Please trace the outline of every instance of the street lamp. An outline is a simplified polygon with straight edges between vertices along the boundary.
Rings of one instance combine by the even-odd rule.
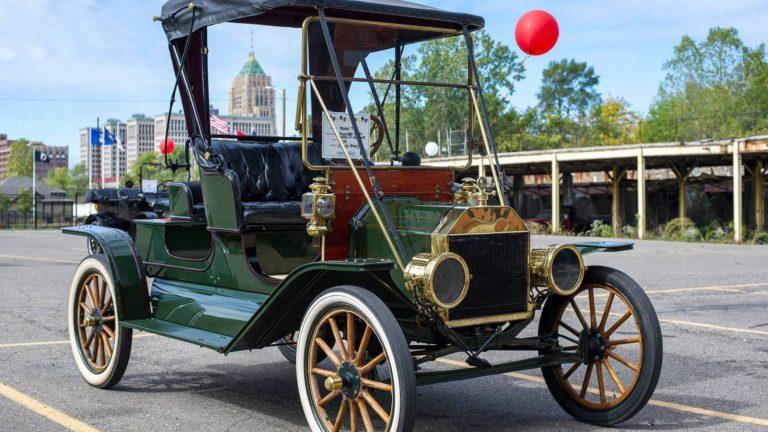
[[[287,136],[286,131],[286,90],[277,88],[273,86],[267,86],[267,88],[271,89],[277,92],[281,92],[282,106],[282,136],[285,137]]]

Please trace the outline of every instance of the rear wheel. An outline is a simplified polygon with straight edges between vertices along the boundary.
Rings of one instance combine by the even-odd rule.
[[[302,405],[307,420],[313,432],[348,430],[355,431],[413,431],[415,404],[415,379],[412,359],[403,332],[391,312],[381,300],[371,293],[358,287],[343,286],[329,290],[317,297],[305,314],[298,337],[297,354],[297,375]],[[329,335],[333,342],[327,343]]]
[[[119,382],[125,371],[130,355],[132,340],[132,330],[121,326],[116,313],[114,284],[108,271],[103,256],[91,256],[82,261],[77,270],[69,294],[68,327],[71,347],[76,365],[83,378],[92,386],[100,388],[110,388]]]
[[[87,251],[89,255],[94,255],[103,254],[100,244],[93,237],[89,237],[86,241]],[[106,222],[104,218],[100,215],[97,214],[89,216],[86,220],[84,225],[106,226]]]
[[[564,351],[578,351],[585,356],[585,362],[542,368],[543,376],[552,395],[564,410],[580,421],[603,426],[613,425],[631,418],[643,408],[655,390],[662,364],[662,338],[659,323],[653,306],[641,287],[627,275],[617,270],[603,267],[590,267],[580,288],[573,295],[549,297],[544,307],[539,326],[539,335],[556,334]]]
[[[293,332],[281,338],[278,342],[278,349],[285,359],[291,363],[295,364],[296,360],[296,340],[297,332]]]

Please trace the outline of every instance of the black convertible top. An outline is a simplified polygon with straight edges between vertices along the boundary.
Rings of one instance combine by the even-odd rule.
[[[460,30],[465,25],[472,31],[484,28],[484,18],[474,15],[447,11],[402,0],[217,0],[170,0],[162,7],[162,17],[167,18],[187,6],[191,1],[200,8],[196,13],[195,26],[194,30],[225,22],[238,22],[299,28],[306,17],[317,15],[317,8],[324,8],[328,16],[431,26]],[[188,11],[179,12],[173,19],[164,19],[163,26],[170,41],[187,36],[191,22],[192,13]]]

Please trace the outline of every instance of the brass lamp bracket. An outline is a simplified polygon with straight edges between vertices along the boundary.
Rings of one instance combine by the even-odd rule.
[[[323,237],[331,231],[331,223],[335,218],[335,196],[332,192],[328,180],[324,177],[315,177],[313,183],[309,186],[310,192],[306,193],[302,196],[301,209],[301,213],[304,218],[308,219],[307,230],[308,235],[316,238]]]

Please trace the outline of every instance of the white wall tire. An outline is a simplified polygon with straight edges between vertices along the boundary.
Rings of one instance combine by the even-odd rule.
[[[415,407],[415,378],[412,359],[403,332],[389,309],[378,297],[360,287],[340,286],[326,291],[319,295],[308,308],[302,321],[297,342],[297,379],[303,411],[311,430],[315,432],[352,429],[353,420],[357,430],[372,430],[392,432],[409,432],[413,430]],[[324,364],[330,365],[331,371],[319,368],[317,352],[324,338],[319,332],[321,327],[334,329],[337,337],[335,345],[328,344],[322,351],[328,358]],[[330,375],[345,376],[343,388],[331,391],[321,397],[318,391],[318,382]],[[383,369],[390,379],[379,382],[379,369]],[[357,371],[358,379],[344,375],[351,368]],[[377,404],[375,395],[381,397],[382,391],[385,404]],[[338,405],[338,409],[332,411],[332,404]],[[327,349],[332,350],[332,355],[328,355]],[[332,327],[326,326],[333,320]],[[365,334],[369,335],[367,342]]]
[[[116,295],[113,281],[106,264],[106,257],[99,255],[94,255],[83,260],[77,268],[70,290],[68,301],[68,327],[70,343],[74,360],[80,374],[89,385],[99,388],[109,388],[117,384],[123,376],[129,360],[132,342],[132,330],[121,326],[118,319],[114,302]],[[99,292],[93,290],[95,285]]]

